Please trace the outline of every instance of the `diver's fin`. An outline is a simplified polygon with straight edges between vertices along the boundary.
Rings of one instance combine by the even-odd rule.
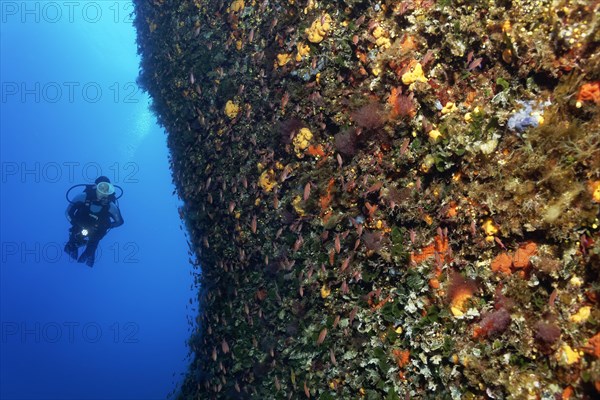
[[[78,260],[79,263],[83,263],[85,262],[88,267],[93,267],[95,261],[95,257],[94,253],[89,252],[86,248],[79,257]]]
[[[94,262],[96,257],[92,254],[88,256],[87,260],[85,260],[85,265],[86,265],[91,268],[94,266]]]
[[[78,248],[75,244],[71,242],[67,242],[65,246],[64,250],[69,256],[71,258],[74,260],[77,260],[78,258]]]

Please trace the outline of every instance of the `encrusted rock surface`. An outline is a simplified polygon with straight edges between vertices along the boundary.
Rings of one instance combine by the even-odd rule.
[[[598,1],[386,1],[136,0],[135,17],[141,61],[140,83],[153,97],[153,111],[167,131],[174,182],[185,205],[182,212],[196,258],[200,307],[195,334],[189,339],[193,361],[179,395],[183,399],[361,399],[576,399],[595,398],[600,390],[600,241],[598,216],[600,199],[600,14]]]

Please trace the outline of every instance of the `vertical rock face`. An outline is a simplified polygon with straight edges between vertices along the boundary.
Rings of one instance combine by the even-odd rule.
[[[596,1],[331,1],[136,0],[135,19],[142,62],[139,82],[153,97],[153,111],[167,131],[174,180],[184,204],[183,214],[200,267],[198,332],[189,340],[194,357],[180,394],[181,399],[255,399],[554,398],[593,398],[600,389],[599,295],[600,243],[598,212],[600,200],[600,12]]]

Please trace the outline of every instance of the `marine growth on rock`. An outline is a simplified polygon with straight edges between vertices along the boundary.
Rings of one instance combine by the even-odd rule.
[[[593,399],[600,394],[600,220],[600,104],[597,91],[600,78],[600,2],[578,0],[502,1],[312,1],[135,0],[135,23],[141,63],[139,82],[152,98],[152,109],[168,134],[172,173],[190,237],[200,307],[189,342],[191,364],[177,397],[187,399]]]

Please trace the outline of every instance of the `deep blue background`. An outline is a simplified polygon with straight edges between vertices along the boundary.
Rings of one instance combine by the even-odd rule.
[[[165,133],[155,123],[146,94],[135,85],[139,64],[129,2],[111,0],[90,2],[2,1],[0,44],[1,118],[1,227],[2,261],[0,273],[0,398],[5,399],[164,399],[182,378],[188,364],[186,343],[196,306],[190,305],[193,281],[185,234],[181,229],[169,168]],[[126,191],[119,204],[126,224],[112,231],[102,240],[94,269],[69,260],[62,251],[69,225],[64,216],[66,189],[75,184],[92,182],[101,172]]]

